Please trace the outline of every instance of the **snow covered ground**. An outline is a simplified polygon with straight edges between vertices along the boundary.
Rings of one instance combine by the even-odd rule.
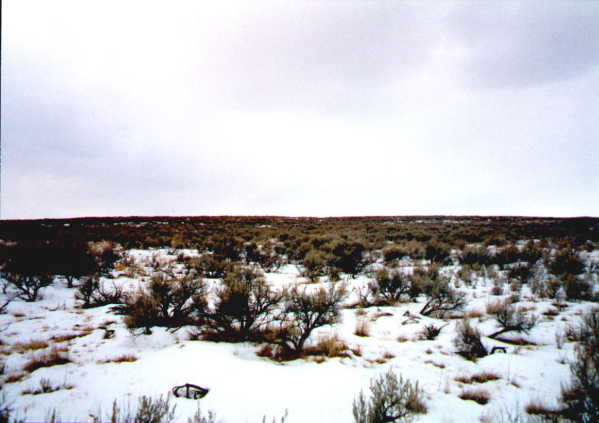
[[[535,299],[525,285],[519,304],[540,317],[539,324],[525,337],[531,345],[515,346],[483,337],[485,347],[504,346],[508,353],[496,353],[472,362],[457,355],[452,341],[458,319],[441,320],[418,315],[423,302],[400,304],[394,307],[344,308],[341,323],[317,329],[311,339],[334,334],[347,343],[352,351],[349,358],[328,358],[321,363],[313,357],[280,363],[255,355],[260,346],[248,343],[231,344],[188,340],[188,330],[184,328],[173,333],[156,327],[151,335],[134,335],[128,331],[121,316],[110,312],[110,306],[82,310],[74,298],[75,290],[66,288],[66,282],[58,281],[42,291],[44,299],[31,304],[15,299],[0,318],[0,353],[5,364],[3,394],[7,403],[28,421],[43,421],[52,409],[56,409],[62,421],[88,421],[110,410],[113,400],[134,405],[140,395],[165,396],[176,385],[191,383],[210,388],[209,394],[199,402],[203,411],[214,410],[218,421],[225,423],[259,422],[265,416],[279,419],[287,410],[289,423],[353,421],[352,402],[362,389],[367,392],[371,378],[390,369],[417,383],[423,390],[428,413],[416,416],[416,421],[449,423],[491,421],[505,410],[523,410],[528,403],[537,400],[549,406],[556,405],[562,384],[569,380],[568,362],[574,355],[573,342],[557,342],[567,325],[576,325],[582,313],[595,305],[588,302],[569,303],[556,317],[542,313],[555,308],[549,300]],[[468,289],[462,283],[459,289],[466,290],[469,300],[464,311],[485,335],[497,330],[496,322],[485,313],[486,304],[503,297],[491,295],[492,281],[480,278]],[[32,357],[37,357],[53,348],[66,352],[71,362],[26,372],[23,368]],[[304,282],[296,266],[288,265],[266,275],[269,282],[278,287]],[[177,407],[177,421],[186,421],[196,411],[197,400],[172,398]],[[115,271],[113,278],[105,281],[133,289],[146,282],[142,276],[127,277]],[[147,263],[149,258],[168,259],[166,251],[136,251],[126,253],[135,263]],[[485,406],[458,396],[467,389],[484,389],[491,399]],[[418,333],[429,323],[447,324],[436,340],[421,340]],[[457,381],[484,372],[494,373],[498,379],[479,384]],[[43,378],[59,389],[51,393],[27,394],[39,388]],[[360,276],[355,279],[343,278],[351,289],[367,284],[368,276]],[[369,336],[358,336],[354,333],[358,320],[367,322]],[[105,338],[106,330],[115,330],[112,338]],[[599,252],[595,251],[590,259],[599,261]],[[129,356],[133,361],[112,362]],[[347,299],[347,305],[355,301],[355,297]],[[512,294],[507,288],[504,297]]]

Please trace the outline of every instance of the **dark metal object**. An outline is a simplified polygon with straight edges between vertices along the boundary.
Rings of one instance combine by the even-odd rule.
[[[190,399],[200,399],[204,397],[209,391],[209,389],[200,387],[196,385],[190,384],[185,384],[178,386],[174,387],[172,391],[175,397],[182,397]]]

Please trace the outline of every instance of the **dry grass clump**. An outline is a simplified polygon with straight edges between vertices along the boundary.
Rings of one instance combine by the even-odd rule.
[[[504,300],[499,300],[488,302],[486,306],[486,313],[491,315],[495,315],[498,314],[504,310],[504,309],[512,303],[509,299],[502,299]]]
[[[368,321],[363,319],[361,319],[357,321],[356,326],[354,333],[355,335],[363,337],[367,337],[370,336],[370,325]]]
[[[125,354],[112,358],[104,360],[98,361],[98,364],[114,363],[133,362],[137,361],[138,357],[132,354]]]
[[[548,309],[542,313],[545,316],[549,317],[553,317],[558,316],[560,312],[559,309],[555,308],[550,308]]]
[[[469,377],[460,376],[455,378],[456,381],[466,384],[479,383],[483,383],[491,381],[499,380],[500,376],[495,373],[489,372],[483,372],[476,374]]]
[[[23,353],[29,351],[33,351],[47,348],[48,344],[45,340],[31,340],[27,342],[18,342],[12,345],[12,351],[18,353]]]
[[[536,346],[537,344],[520,336],[515,336],[517,337],[512,337],[508,338],[504,337],[496,337],[495,339],[498,341],[512,345],[521,346]]]
[[[533,415],[546,417],[550,420],[547,421],[554,421],[551,419],[555,419],[561,414],[561,410],[555,409],[547,406],[543,404],[538,400],[532,400],[525,408],[526,413]]]
[[[348,358],[349,354],[348,352],[349,348],[347,344],[337,336],[335,335],[321,338],[315,345],[305,348],[303,353],[307,356],[323,356],[333,358],[333,357]]]
[[[356,308],[355,315],[358,316],[363,316],[367,314],[367,311],[363,308],[358,308],[357,310]]]
[[[260,347],[256,353],[257,356],[262,357],[269,358],[273,358],[274,356],[274,350],[275,350],[271,344],[265,344]]]
[[[19,372],[6,377],[4,381],[6,383],[13,383],[18,382],[22,380],[26,377],[26,373],[20,372]]]
[[[389,360],[395,358],[395,355],[392,353],[388,351],[387,351],[383,354],[383,358],[386,358],[384,359]]]
[[[351,348],[351,352],[356,356],[360,357],[363,354],[362,349],[360,345],[356,345]]]
[[[54,347],[51,350],[42,352],[33,356],[25,365],[22,369],[30,373],[40,368],[66,364],[72,362],[69,358],[67,354]]]
[[[432,365],[441,369],[444,369],[446,367],[445,364],[442,363],[438,363],[431,360],[427,360],[423,363],[428,364],[432,364]]]
[[[304,348],[299,354],[291,354],[285,349],[280,347],[279,345],[267,344],[262,345],[256,352],[256,356],[264,357],[278,362],[291,360],[296,358],[315,357],[315,362],[324,362],[320,359],[325,357],[332,358],[336,357],[341,358],[350,358],[350,349],[348,345],[336,335],[322,337],[316,344]],[[356,355],[361,355],[361,349],[354,347],[351,351]]]
[[[479,389],[468,389],[459,394],[459,398],[463,400],[471,400],[481,405],[484,405],[488,403],[490,399],[490,395],[487,390]]]
[[[37,395],[41,394],[54,392],[63,389],[69,390],[74,388],[74,385],[64,383],[61,385],[53,385],[50,380],[46,378],[42,378],[39,383],[39,387],[34,389],[30,388],[22,391],[21,395]]]
[[[51,337],[50,340],[56,342],[56,343],[67,342],[77,338],[82,337],[89,335],[89,332],[85,332],[83,333],[74,333],[62,335],[56,335]]]

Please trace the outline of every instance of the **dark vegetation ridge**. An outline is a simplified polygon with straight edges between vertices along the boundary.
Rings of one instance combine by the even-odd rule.
[[[370,243],[376,248],[389,241],[393,242],[414,240],[423,242],[435,240],[452,244],[457,241],[468,242],[481,242],[489,238],[499,238],[505,241],[513,241],[521,239],[563,238],[576,242],[599,241],[599,218],[589,217],[566,218],[486,216],[398,216],[332,217],[323,218],[309,217],[243,216],[150,217],[131,216],[127,217],[90,217],[63,219],[19,220],[0,220],[0,241],[37,241],[60,242],[108,240],[118,242],[126,248],[135,247],[142,248],[168,245],[195,248],[216,234],[242,237],[245,241],[300,236],[323,236],[334,235]]]

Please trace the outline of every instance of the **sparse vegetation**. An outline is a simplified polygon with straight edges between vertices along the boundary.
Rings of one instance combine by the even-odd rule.
[[[3,332],[0,355],[21,354],[17,366],[10,356],[2,380],[14,390],[34,395],[53,392],[58,387],[47,380],[38,387],[33,385],[44,372],[36,369],[68,363],[125,363],[137,360],[137,356],[125,353],[85,359],[84,355],[98,344],[106,346],[129,335],[121,330],[123,321],[132,331],[150,334],[156,326],[166,327],[176,343],[184,344],[176,330],[187,325],[193,339],[255,343],[256,355],[280,361],[300,358],[319,363],[337,356],[345,364],[374,368],[404,359],[404,351],[418,350],[433,373],[452,366],[451,350],[444,341],[453,337],[456,352],[473,361],[488,354],[479,328],[484,328],[493,340],[513,344],[505,352],[523,357],[551,347],[563,350],[558,361],[567,364],[571,356],[571,342],[577,342],[570,383],[563,386],[561,409],[532,404],[525,408],[533,417],[579,421],[595,420],[597,363],[592,320],[577,326],[572,322],[597,299],[597,267],[595,250],[599,244],[598,219],[482,218],[450,218],[376,217],[323,219],[262,217],[172,218],[71,219],[62,221],[0,222],[4,230],[0,248],[0,314],[18,329]],[[510,376],[497,384],[498,373],[477,371],[460,377],[448,376],[454,387],[441,380],[439,391],[484,405],[491,397],[480,386],[459,386],[464,392],[455,391],[456,383],[493,387],[518,385]],[[51,320],[43,324],[44,339],[23,340],[22,329],[43,315],[30,315],[31,305],[21,301],[38,301],[45,294],[44,312],[90,320],[59,329]],[[108,304],[117,306],[104,311],[124,313],[124,320],[114,317],[110,329],[92,322],[91,315],[105,310],[82,310]],[[554,330],[564,323],[551,346],[535,331],[529,340],[506,332],[529,334],[539,322],[535,312],[543,317],[542,328]],[[426,409],[421,400],[404,402],[408,414],[391,413],[386,421],[410,420],[414,411]],[[285,271],[299,276],[290,287],[281,290],[279,275],[263,275],[286,264]],[[354,412],[368,421],[375,400],[363,397],[354,403]],[[50,304],[57,292],[71,292],[78,299],[77,311],[62,302]],[[342,313],[355,313],[343,308],[356,308],[356,328],[339,327]],[[327,326],[361,345],[348,346],[338,335],[323,336]],[[163,248],[137,258],[127,248]],[[355,288],[351,303],[344,303],[347,295],[345,280]],[[133,339],[141,345],[162,338],[159,330],[154,337]],[[384,348],[373,350],[372,346],[379,338],[389,342]],[[104,369],[137,368],[139,364],[100,367]],[[436,342],[398,344],[391,341],[403,342],[424,339]],[[480,366],[499,360],[504,356],[482,360]],[[233,355],[243,354],[244,345],[238,345]],[[194,421],[213,421],[200,415]],[[523,388],[528,388],[525,378],[519,380]],[[115,421],[124,418],[119,410]]]

